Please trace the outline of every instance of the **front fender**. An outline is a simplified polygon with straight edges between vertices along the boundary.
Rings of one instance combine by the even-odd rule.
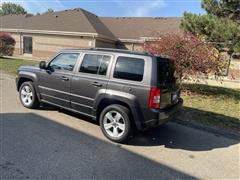
[[[31,79],[29,80],[33,81],[35,88],[36,92],[37,91],[36,87],[38,87],[34,84],[37,82],[37,77],[36,73],[25,71],[20,71],[19,70],[18,75],[16,79],[16,83],[17,89],[18,91],[20,87],[19,86],[19,82],[20,84],[21,80],[26,79]]]

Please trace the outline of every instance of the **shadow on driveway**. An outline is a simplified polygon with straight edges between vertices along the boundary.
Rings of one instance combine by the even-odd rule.
[[[230,146],[239,143],[239,140],[231,139],[222,137],[221,135],[219,140],[219,135],[192,128],[172,122],[169,122],[166,124],[158,127],[145,132],[137,132],[134,138],[129,141],[127,145],[138,146],[164,146],[168,148],[176,149],[180,149],[192,151],[206,151],[218,148],[222,148]],[[58,111],[89,122],[97,125],[97,123],[91,119],[87,117],[64,110]]]
[[[145,146],[156,146],[163,145],[167,148],[176,149],[181,149],[191,151],[209,151],[214,149],[228,147],[235,144],[237,144],[240,142],[238,140],[226,138],[210,133],[192,128],[178,124],[173,122],[169,122],[169,123],[146,132],[139,132],[136,136],[136,138],[131,140],[129,143],[130,145]]]
[[[128,151],[116,145],[98,139],[81,132],[57,123],[33,113],[2,113],[0,121],[0,139],[1,145],[0,174],[2,179],[83,179],[145,179],[168,179],[172,178],[191,179],[195,178],[169,167]],[[167,128],[166,131],[175,132]],[[169,136],[167,134],[163,139]]]

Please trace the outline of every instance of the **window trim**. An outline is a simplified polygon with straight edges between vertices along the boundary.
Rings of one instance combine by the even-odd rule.
[[[98,77],[105,78],[109,78],[110,73],[112,65],[113,57],[113,55],[111,54],[104,53],[84,52],[81,57],[81,59],[79,63],[77,68],[76,69],[76,74],[87,76],[92,77]],[[110,59],[106,74],[105,75],[95,74],[83,72],[80,71],[81,66],[84,60],[85,55],[93,55],[108,56],[110,57]]]
[[[112,70],[111,77],[114,81],[121,81],[130,82],[134,84],[137,83],[142,83],[144,82],[145,70],[146,66],[145,59],[140,57],[136,57],[128,56],[121,55],[117,56],[114,63],[115,63],[115,64]],[[143,72],[142,80],[140,81],[133,80],[127,79],[123,79],[114,77],[114,74],[118,60],[118,58],[120,58],[123,57],[135,59],[139,59],[143,60],[144,65]]]
[[[80,52],[60,52],[54,56],[47,64],[46,66],[47,68],[48,69],[52,61],[53,61],[59,56],[63,54],[78,54],[78,56],[76,62],[72,71],[61,69],[60,70],[56,69],[55,72],[57,71],[58,72],[67,72],[74,73],[76,68],[78,65],[78,63],[82,53]]]

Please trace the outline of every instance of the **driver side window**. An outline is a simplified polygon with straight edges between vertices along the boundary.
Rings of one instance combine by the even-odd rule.
[[[75,65],[79,56],[79,53],[63,53],[61,54],[60,54],[51,61],[48,66],[50,68],[53,70],[58,70],[73,71]]]

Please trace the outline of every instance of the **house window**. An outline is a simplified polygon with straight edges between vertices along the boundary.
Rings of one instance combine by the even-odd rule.
[[[32,54],[32,37],[23,37],[23,53]]]

